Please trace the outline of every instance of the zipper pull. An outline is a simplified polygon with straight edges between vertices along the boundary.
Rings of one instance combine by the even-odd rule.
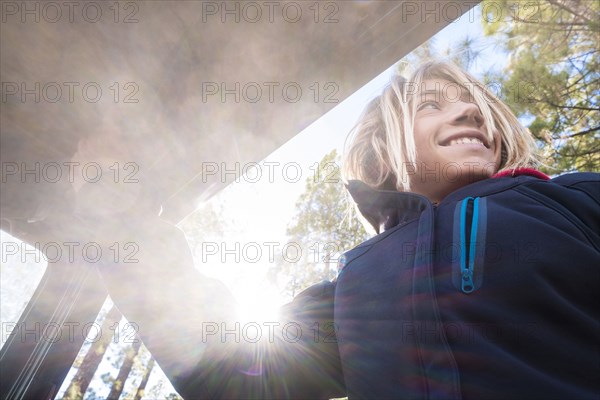
[[[465,293],[470,293],[474,290],[473,273],[472,269],[464,269],[462,272],[461,290]]]

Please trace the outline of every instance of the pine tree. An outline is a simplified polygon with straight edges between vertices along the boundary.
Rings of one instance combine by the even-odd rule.
[[[124,349],[124,353],[125,352],[123,361],[119,369],[119,372],[116,378],[112,383],[111,390],[107,398],[109,400],[118,400],[123,392],[126,380],[127,380],[131,372],[134,362],[135,357],[138,355],[141,345],[141,340],[137,338],[131,345]]]
[[[368,238],[365,228],[350,214],[351,207],[346,190],[340,176],[338,153],[334,149],[321,160],[315,173],[307,179],[305,189],[296,203],[296,216],[287,230],[290,253],[279,258],[270,272],[271,279],[279,277],[286,281],[284,291],[292,297],[305,288],[320,281],[334,279],[337,274],[337,262],[340,255]]]
[[[151,357],[147,364],[145,369],[144,370],[144,374],[135,394],[134,400],[141,400],[145,393],[146,387],[151,373],[154,367],[155,362],[154,358]]]
[[[497,38],[509,55],[509,62],[505,70],[497,78],[503,89],[502,98],[519,116],[531,120],[528,127],[538,140],[548,166],[545,171],[552,174],[572,170],[600,171],[600,86],[600,2],[583,0],[549,0],[534,2],[487,0],[482,3],[482,9],[490,11],[490,15],[483,15],[485,34]]]
[[[65,393],[64,400],[72,400],[81,399],[86,392],[99,365],[112,339],[112,335],[104,334],[94,341],[81,361],[76,373],[69,385]],[[118,309],[113,305],[108,311],[100,328],[100,332],[111,332],[115,325],[118,324],[122,316]],[[79,362],[76,359],[75,363]]]

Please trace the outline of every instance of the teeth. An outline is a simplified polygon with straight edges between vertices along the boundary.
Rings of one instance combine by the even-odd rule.
[[[470,144],[474,143],[475,144],[479,144],[483,145],[482,141],[476,138],[470,137],[466,137],[464,138],[460,138],[451,140],[449,144],[449,145],[464,144]]]

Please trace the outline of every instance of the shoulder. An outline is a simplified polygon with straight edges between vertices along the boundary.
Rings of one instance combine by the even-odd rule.
[[[520,177],[514,178],[515,184],[506,190],[487,195],[488,212],[497,215],[502,215],[505,221],[513,220],[519,218],[532,222],[539,221],[549,227],[560,227],[564,229],[564,233],[571,232],[573,237],[583,237],[595,248],[600,250],[600,199],[600,174],[594,173],[570,173],[546,180],[529,177]]]
[[[574,173],[567,173],[551,179],[552,182],[559,183],[565,185],[570,185],[584,183],[593,183],[597,184],[600,183],[600,173],[590,172],[576,172]]]
[[[582,192],[588,195],[596,203],[600,204],[600,173],[585,172],[583,173],[573,173],[562,175],[551,180],[552,183],[558,184],[566,188],[571,188]]]
[[[568,173],[546,181],[532,179],[514,188],[521,193],[529,193],[538,200],[544,198],[559,203],[568,208],[590,207],[597,208],[600,203],[600,174],[594,173]]]

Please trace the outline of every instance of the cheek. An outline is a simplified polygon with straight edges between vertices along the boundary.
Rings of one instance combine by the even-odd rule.
[[[415,146],[417,153],[417,158],[420,159],[426,158],[431,152],[431,142],[430,144],[431,137],[428,132],[427,126],[422,123],[416,123],[414,126],[414,138]]]
[[[416,160],[417,164],[425,163],[429,164],[433,155],[432,150],[427,142],[427,140],[422,137],[415,137]]]
[[[425,152],[426,152],[427,144],[426,138],[423,137],[423,135],[415,135],[415,145],[417,152],[417,156],[420,157],[424,151]]]

